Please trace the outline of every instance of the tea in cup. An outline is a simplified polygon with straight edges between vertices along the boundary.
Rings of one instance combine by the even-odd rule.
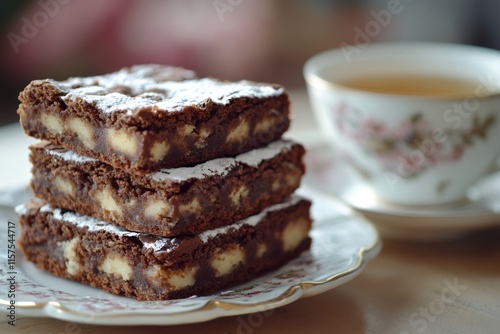
[[[445,204],[465,198],[468,190],[477,180],[491,172],[500,153],[500,51],[464,45],[428,43],[401,43],[397,44],[373,44],[361,49],[359,53],[348,57],[342,48],[324,52],[313,57],[304,65],[304,74],[313,110],[322,130],[335,150],[343,151],[353,166],[367,175],[366,182],[381,199],[397,204],[412,205],[426,205]]]

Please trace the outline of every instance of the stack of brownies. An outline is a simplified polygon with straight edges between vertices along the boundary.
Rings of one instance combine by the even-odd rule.
[[[37,198],[18,207],[21,226],[19,242],[27,260],[53,274],[119,294],[142,300],[159,300],[209,294],[256,277],[280,266],[310,247],[311,220],[309,214],[310,202],[293,194],[304,173],[303,146],[280,138],[289,126],[289,99],[282,86],[244,81],[229,82],[206,78],[198,79],[194,72],[179,68],[155,65],[138,65],[102,76],[71,78],[65,81],[37,80],[30,83],[20,95],[19,113],[22,126],[27,134],[43,140],[30,148],[33,175],[32,188]]]

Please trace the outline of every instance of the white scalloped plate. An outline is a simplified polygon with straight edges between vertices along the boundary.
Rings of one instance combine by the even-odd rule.
[[[145,302],[111,295],[94,288],[53,276],[36,268],[30,263],[26,262],[20,252],[16,252],[16,310],[20,315],[55,318],[73,322],[114,325],[129,325],[150,324],[163,325],[201,322],[220,317],[258,312],[282,306],[293,302],[300,298],[316,295],[338,286],[357,276],[368,261],[379,252],[381,244],[378,233],[371,223],[351,213],[337,203],[323,197],[313,198],[313,216],[316,220],[311,236],[313,240],[312,248],[280,269],[252,281],[213,295],[168,301]],[[0,305],[9,305],[7,280],[8,272],[6,254],[8,244],[4,241],[0,250],[2,265],[0,269]],[[6,238],[7,220],[18,221],[10,206],[1,206],[0,211],[2,239]],[[301,191],[308,194],[311,198],[311,192]]]

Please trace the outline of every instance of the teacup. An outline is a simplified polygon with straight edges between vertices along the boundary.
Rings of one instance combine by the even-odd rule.
[[[429,205],[450,203],[465,198],[468,190],[477,180],[491,172],[500,153],[500,52],[484,48],[462,45],[429,43],[370,44],[354,52],[343,48],[323,52],[308,60],[304,67],[304,73],[312,106],[319,125],[331,144],[338,150],[343,151],[353,165],[367,175],[366,182],[381,199],[397,204],[412,205]]]

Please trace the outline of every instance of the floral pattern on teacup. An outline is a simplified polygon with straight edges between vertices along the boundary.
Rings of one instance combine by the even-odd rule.
[[[431,166],[459,161],[467,147],[471,146],[477,141],[486,139],[489,131],[496,122],[495,114],[490,114],[482,119],[477,115],[473,115],[471,126],[467,129],[450,129],[434,128],[421,111],[416,111],[407,119],[400,122],[395,126],[391,127],[382,121],[374,118],[361,118],[359,111],[342,102],[331,108],[333,113],[337,130],[363,148],[368,155],[376,158],[386,171],[398,174],[403,177],[410,177],[417,176]]]

